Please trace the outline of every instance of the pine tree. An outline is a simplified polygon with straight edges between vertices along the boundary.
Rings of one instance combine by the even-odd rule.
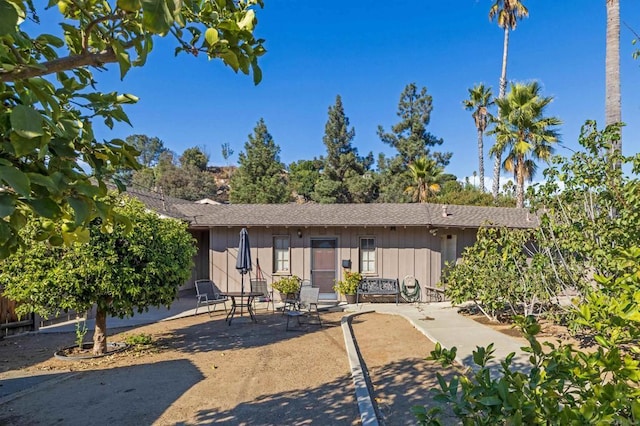
[[[280,149],[275,143],[262,117],[254,129],[253,134],[248,135],[248,141],[244,144],[245,152],[239,153],[239,166],[230,181],[230,202],[235,203],[284,203],[289,201],[289,193],[285,176],[285,167],[281,162],[279,157]]]
[[[411,83],[405,87],[400,97],[397,114],[401,121],[391,127],[391,133],[386,133],[382,126],[378,126],[378,134],[381,140],[398,151],[396,156],[388,158],[381,154],[378,163],[382,184],[380,197],[383,202],[407,202],[411,199],[404,191],[410,185],[412,181],[407,166],[422,157],[434,160],[438,166],[445,167],[449,162],[452,153],[431,152],[430,148],[442,144],[443,140],[426,131],[432,109],[432,99],[424,86],[419,92],[415,83]]]
[[[349,119],[345,114],[340,95],[337,95],[335,105],[329,107],[328,118],[325,127],[325,133],[323,140],[327,150],[327,155],[323,160],[323,166],[322,175],[315,187],[313,198],[318,202],[331,203],[348,203],[363,200],[370,201],[362,192],[361,186],[355,184],[369,169],[374,161],[371,153],[365,158],[358,156],[358,150],[352,144],[355,134],[355,130],[352,126],[349,130]],[[365,192],[372,192],[369,188],[365,188]]]

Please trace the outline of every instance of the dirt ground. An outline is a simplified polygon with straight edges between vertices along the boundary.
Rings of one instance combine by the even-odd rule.
[[[35,334],[0,340],[0,425],[50,424],[185,425],[208,424],[251,425],[288,424],[351,425],[360,423],[340,321],[344,314],[340,312],[322,313],[323,326],[305,325],[298,331],[285,332],[285,317],[261,311],[256,325],[244,319],[227,326],[222,312],[210,317],[206,314],[124,330],[111,330],[109,341],[124,341],[127,336],[151,335],[153,345],[127,351],[102,358],[72,362],[55,359],[52,352],[74,343],[75,333]],[[371,313],[355,316],[353,323],[354,334],[369,372],[383,425],[415,424],[415,419],[409,410],[413,404],[432,404],[429,389],[435,384],[435,373],[440,367],[424,361],[434,345],[402,317]]]

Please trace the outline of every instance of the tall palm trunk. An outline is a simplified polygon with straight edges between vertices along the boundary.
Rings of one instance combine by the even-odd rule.
[[[480,186],[481,192],[485,193],[484,172],[484,158],[483,137],[484,131],[482,127],[478,127],[478,149],[479,167],[479,171]]]
[[[516,189],[516,208],[524,208],[524,190],[525,168],[525,160],[523,156],[518,156],[517,160],[516,171],[517,188]]]
[[[505,25],[504,31],[503,54],[501,78],[499,84],[499,99],[503,99],[506,92],[506,83],[508,50],[509,36],[509,27]],[[499,191],[499,183],[502,160],[502,153],[500,150],[496,150],[495,155],[495,159],[493,173],[493,178],[492,193],[494,200],[497,200]]]
[[[605,85],[605,124],[608,125],[621,122],[620,66],[620,4],[619,0],[606,0],[607,21],[606,34]],[[617,139],[611,146],[612,151],[621,151],[621,139]]]

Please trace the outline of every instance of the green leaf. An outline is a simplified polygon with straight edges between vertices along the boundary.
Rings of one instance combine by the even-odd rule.
[[[20,134],[16,132],[12,132],[10,136],[10,140],[16,156],[25,156],[37,150],[41,145],[41,138],[33,137],[35,138],[25,138]]]
[[[500,398],[495,396],[487,396],[489,397],[484,397],[479,400],[480,403],[487,406],[502,405],[502,402]]]
[[[26,174],[19,170],[15,167],[11,166],[0,166],[0,180],[3,181],[17,193],[23,196],[28,197],[30,194],[31,189],[30,186],[30,181]]]
[[[151,32],[163,35],[167,33],[173,23],[173,18],[165,0],[142,0],[143,18],[143,26]]]
[[[10,2],[6,0],[0,0],[0,36],[5,35],[11,35],[15,34],[18,23],[19,15],[16,9],[17,6]]]
[[[118,0],[117,3],[117,7],[118,7],[128,12],[135,12],[137,11],[141,8],[141,4],[140,0]]]
[[[253,79],[254,85],[258,85],[261,82],[262,78],[262,73],[261,69],[258,65],[256,60],[253,60],[251,64],[252,69],[253,73]]]
[[[59,235],[54,235],[49,238],[49,244],[51,244],[53,246],[61,246],[64,242],[63,238]]]
[[[91,211],[89,206],[87,202],[83,199],[74,197],[68,199],[68,203],[70,204],[73,209],[75,213],[75,224],[79,225],[85,222],[89,216]]]
[[[633,418],[633,419],[636,423],[640,422],[640,402],[637,400],[631,402],[631,410]]]
[[[56,202],[49,198],[44,198],[42,199],[35,199],[30,201],[29,203],[35,212],[39,215],[48,218],[52,219],[59,215],[61,211],[60,208]]]
[[[11,215],[15,210],[15,202],[14,198],[10,195],[6,193],[0,193],[0,218],[6,217]]]
[[[43,120],[41,115],[34,109],[30,107],[22,105],[16,105],[11,112],[10,120],[13,130],[21,136],[27,138],[33,138],[41,136],[44,134],[43,127]]]
[[[59,191],[56,185],[53,181],[49,176],[36,173],[26,173],[31,182],[31,184],[38,185],[45,187],[52,192]]]
[[[121,81],[127,73],[131,67],[131,63],[129,55],[127,51],[123,47],[121,43],[117,40],[113,40],[111,45],[116,55],[116,58],[119,64],[120,71],[120,75]]]
[[[230,66],[234,71],[238,71],[239,67],[239,63],[237,55],[232,51],[228,50],[226,51],[220,55],[226,64]]]

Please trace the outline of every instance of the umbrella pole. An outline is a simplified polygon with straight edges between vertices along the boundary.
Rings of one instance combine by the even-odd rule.
[[[241,312],[241,319],[243,315],[243,306],[244,288],[244,274],[241,274],[241,296],[240,300]]]

